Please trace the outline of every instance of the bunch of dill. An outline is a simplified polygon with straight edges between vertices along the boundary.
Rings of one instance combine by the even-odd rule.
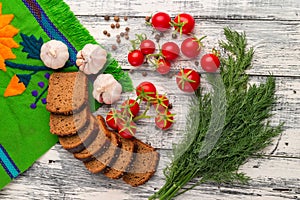
[[[196,97],[190,104],[189,112],[187,116],[187,127],[185,133],[185,140],[174,146],[172,161],[166,168],[164,172],[166,179],[165,185],[148,199],[156,199],[167,200],[179,195],[199,184],[207,182],[225,183],[236,182],[245,183],[250,179],[243,174],[238,172],[238,168],[251,156],[267,146],[271,142],[271,138],[279,134],[282,130],[282,124],[275,126],[271,126],[269,120],[271,116],[271,110],[276,102],[275,91],[275,79],[271,76],[267,77],[266,81],[258,86],[248,84],[249,78],[245,71],[250,68],[254,52],[253,48],[247,49],[247,43],[245,33],[239,33],[228,28],[224,28],[224,33],[227,41],[220,41],[220,46],[225,53],[221,60],[220,74],[207,74],[208,81],[212,86],[214,92],[206,93],[200,88],[196,93]],[[198,178],[198,182],[188,189],[183,187],[194,178]]]

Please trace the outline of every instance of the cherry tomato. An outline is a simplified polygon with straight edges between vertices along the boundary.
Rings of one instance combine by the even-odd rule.
[[[171,68],[171,63],[168,61],[164,59],[159,59],[157,65],[156,71],[160,73],[161,74],[165,74],[169,73],[169,72]]]
[[[171,20],[170,16],[166,13],[162,12],[157,12],[159,13],[154,14],[152,17],[151,21],[152,25],[156,30],[161,31],[167,31],[171,26],[170,24]]]
[[[140,108],[138,102],[133,99],[129,99],[125,101],[124,101],[121,106],[121,112],[125,114],[129,114],[133,116],[134,117],[138,115]]]
[[[173,24],[176,31],[177,31],[184,34],[190,34],[193,30],[195,25],[195,21],[193,17],[190,15],[186,13],[182,13],[182,14],[177,15],[174,20],[174,24]]]
[[[142,50],[134,50],[130,52],[129,51],[128,57],[128,61],[131,65],[136,67],[142,65],[144,61],[144,54],[140,51]]]
[[[164,110],[168,109],[169,103],[169,99],[165,96],[167,95],[161,94],[157,94],[157,96],[155,100],[152,104],[157,111],[166,111]]]
[[[166,130],[170,128],[172,125],[174,121],[173,117],[174,115],[170,113],[172,112],[166,110],[165,112],[160,112],[155,118],[155,123],[158,128],[162,130]]]
[[[200,54],[202,45],[200,41],[196,38],[186,38],[181,44],[181,50],[184,55],[189,58],[194,58],[198,56]]]
[[[118,119],[122,118],[121,112],[122,111],[113,109],[109,111],[106,117],[106,122],[109,127],[115,130],[119,129],[118,128],[118,122],[117,124]]]
[[[120,120],[119,124],[118,125],[118,132],[120,136],[126,139],[130,139],[130,138],[134,137],[134,136],[136,133],[136,129],[137,127],[135,123],[131,120]]]
[[[201,59],[201,67],[207,72],[216,72],[217,70],[220,66],[220,61],[218,57],[214,54],[205,54]]]
[[[180,50],[177,44],[173,42],[167,42],[162,45],[162,53],[165,59],[170,61],[175,59],[179,56],[180,52]]]
[[[136,88],[136,92],[137,96],[143,100],[144,101],[151,101],[155,100],[156,96],[156,87],[150,82],[146,82],[148,81],[144,82],[143,82],[139,84]]]
[[[153,54],[155,51],[155,43],[151,40],[145,39],[147,40],[143,40],[140,45],[140,49],[141,51],[144,55]]]
[[[194,92],[200,85],[200,76],[195,70],[191,69],[181,69],[176,78],[176,82],[180,90],[184,91],[185,92]]]

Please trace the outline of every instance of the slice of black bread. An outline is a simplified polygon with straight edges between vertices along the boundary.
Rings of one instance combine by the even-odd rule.
[[[87,162],[93,159],[94,157],[95,156],[106,151],[108,148],[110,144],[110,132],[107,128],[105,122],[106,121],[102,121],[95,119],[99,127],[99,130],[97,135],[94,141],[82,151],[77,153],[74,153],[74,157],[84,162]]]
[[[88,121],[89,124],[86,128],[81,131],[78,131],[77,134],[70,136],[63,136],[65,137],[59,136],[59,141],[63,148],[67,150],[72,153],[74,153],[82,151],[85,147],[90,145],[97,135],[99,128],[98,124],[95,120],[95,118],[91,116],[89,122]]]
[[[152,177],[156,170],[157,165],[159,160],[159,156],[158,152],[156,152],[154,148],[149,145],[144,143],[141,141],[137,139],[133,139],[133,141],[135,145],[135,150],[134,159],[130,166],[129,171],[124,174],[123,179],[127,184],[129,184],[134,187],[141,185],[145,183]]]
[[[67,115],[61,115],[50,113],[50,120],[49,124],[50,128],[50,132],[59,136],[64,136],[73,135],[82,130],[87,124],[91,115],[87,106],[85,109],[83,109],[78,113],[66,116]]]
[[[117,136],[114,132],[110,132],[110,144],[106,151],[102,152],[96,156],[91,161],[85,162],[84,163],[85,167],[91,172],[94,173],[98,173],[102,171],[108,166],[117,158],[119,149],[119,141]]]
[[[54,72],[49,79],[49,85],[47,97],[47,102],[46,109],[50,112],[58,114],[68,115],[78,111],[87,103],[88,99],[88,91],[87,87],[88,83],[88,80],[85,74],[81,72]]]
[[[121,145],[121,148],[118,157],[114,163],[105,169],[104,174],[106,176],[113,179],[117,179],[121,177],[127,169],[132,160],[134,152],[134,142],[129,139],[125,139],[121,137],[119,137]]]

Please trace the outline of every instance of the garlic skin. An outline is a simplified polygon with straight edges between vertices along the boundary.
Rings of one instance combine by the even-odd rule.
[[[78,52],[76,58],[77,56],[76,64],[79,68],[82,71],[86,74],[88,75],[91,74],[97,74],[104,66],[106,62],[107,53],[101,46],[94,44],[86,44],[83,48],[83,49]]]
[[[46,66],[52,69],[58,69],[63,67],[68,60],[69,59],[69,55],[68,48],[63,42],[56,40],[50,40],[42,45],[40,53],[40,57],[43,62],[45,65]]]
[[[93,87],[93,96],[98,102],[108,104],[112,104],[118,100],[119,100],[122,92],[122,87],[120,83],[114,79],[114,77],[110,74],[100,74],[96,79],[94,82]]]

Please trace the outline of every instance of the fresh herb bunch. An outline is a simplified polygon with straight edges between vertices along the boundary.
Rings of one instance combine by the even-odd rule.
[[[208,81],[212,86],[214,92],[206,93],[200,88],[196,93],[196,97],[190,104],[189,112],[187,116],[187,124],[184,140],[173,148],[173,156],[172,161],[164,171],[166,178],[166,183],[160,190],[148,199],[159,199],[163,200],[170,199],[183,193],[199,184],[207,182],[225,183],[236,182],[245,183],[250,179],[243,174],[238,172],[238,168],[251,156],[271,143],[271,138],[279,134],[282,130],[282,124],[274,127],[270,125],[269,118],[272,116],[271,111],[276,101],[275,92],[275,79],[271,76],[267,77],[266,82],[259,85],[248,85],[249,76],[244,71],[250,68],[254,52],[253,48],[247,49],[247,43],[245,33],[241,34],[228,28],[224,28],[224,32],[227,41],[221,41],[220,46],[224,51],[224,55],[221,61],[220,75],[207,74]],[[199,178],[195,184],[188,188],[183,187],[194,178]]]

